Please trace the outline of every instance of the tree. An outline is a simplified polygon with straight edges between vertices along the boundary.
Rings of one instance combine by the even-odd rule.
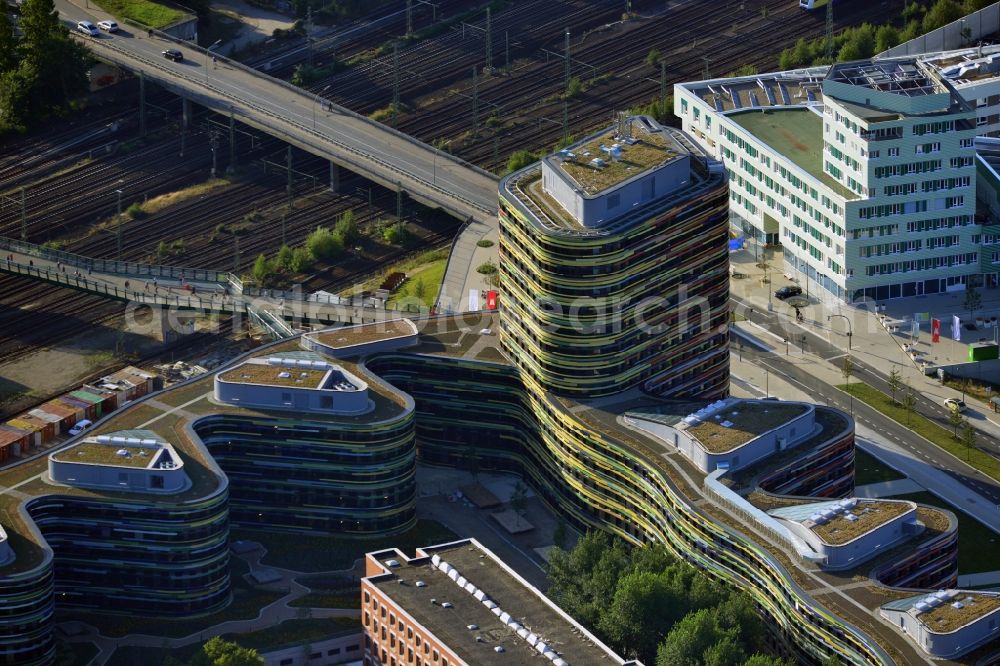
[[[254,280],[258,285],[263,286],[268,282],[272,274],[272,270],[271,265],[264,254],[259,254],[253,266],[251,274]]]
[[[962,422],[962,428],[961,441],[966,446],[967,456],[967,461],[969,461],[971,457],[971,450],[976,444],[977,434],[975,429],[967,419],[963,417]]]
[[[893,366],[888,377],[888,384],[890,391],[892,404],[896,403],[895,394],[901,390],[903,385],[900,372],[896,366]]]
[[[7,61],[8,68],[0,68],[0,130],[14,130],[23,131],[42,120],[62,111],[70,97],[86,92],[88,84],[86,73],[89,65],[89,56],[85,47],[71,40],[67,29],[62,25],[52,0],[26,0],[22,6],[19,24],[23,36],[16,48],[17,62],[15,67],[9,61],[9,42],[6,38],[0,42],[0,50],[7,49],[7,56],[0,55],[0,62]]]
[[[953,0],[938,0],[923,17],[922,28],[925,33],[936,29],[958,20],[963,16],[962,8],[958,3]]]
[[[975,312],[981,307],[982,301],[981,296],[976,286],[970,281],[965,291],[965,296],[963,306],[963,308],[969,312],[970,320],[974,319]]]
[[[716,613],[709,609],[700,609],[687,615],[671,628],[663,642],[659,645],[655,662],[657,666],[696,666],[702,663],[702,657],[711,647],[727,636],[719,626]]]
[[[661,57],[661,52],[657,49],[653,47],[648,53],[645,59],[645,63],[650,66],[654,66],[660,61]]]
[[[189,662],[188,666],[263,666],[265,660],[260,657],[255,649],[241,647],[237,643],[224,640],[217,635],[204,644],[201,652],[197,653]]]
[[[572,77],[568,82],[564,96],[567,98],[572,98],[577,96],[583,92],[584,88],[582,81],[579,77]]]
[[[907,425],[910,425],[911,418],[916,404],[916,397],[912,391],[907,387],[902,399],[902,407],[906,413]]]
[[[282,245],[277,254],[275,259],[276,267],[286,270],[289,270],[293,259],[293,250],[286,244]]]
[[[667,629],[683,616],[687,606],[684,590],[673,587],[667,574],[645,571],[627,573],[618,580],[613,597],[602,615],[598,628],[617,647],[629,657],[638,659],[646,663],[653,663],[657,646],[664,637]]]
[[[587,626],[596,627],[601,613],[607,605],[607,600],[613,597],[617,580],[629,567],[629,555],[624,542],[619,539],[612,539],[604,532],[591,531],[582,536],[571,551],[565,551],[558,548],[552,551],[547,567],[548,578],[551,584],[548,593],[568,614]]]
[[[340,238],[343,245],[347,246],[354,242],[358,238],[359,234],[358,227],[353,210],[348,210],[342,214],[335,225],[334,232]]]
[[[535,162],[540,158],[529,150],[518,150],[511,154],[507,164],[507,172],[510,173],[517,171]]]
[[[876,30],[875,37],[875,51],[880,53],[893,47],[900,43],[900,37],[899,32],[892,24],[886,24],[881,26]]]
[[[326,227],[318,227],[306,238],[306,246],[313,257],[318,260],[323,261],[329,261],[338,257],[343,252],[343,244],[341,240]]]
[[[875,32],[870,24],[865,23],[847,31],[847,36],[837,55],[837,60],[842,61],[848,61],[861,59],[871,57],[875,51]]]
[[[963,418],[958,409],[953,409],[949,408],[948,420],[950,425],[954,428],[954,436],[958,439],[958,430],[963,422]]]
[[[294,273],[301,273],[307,270],[313,262],[313,256],[307,247],[298,247],[293,250],[291,259],[288,268]]]
[[[794,661],[760,653],[755,653],[744,662],[743,666],[794,666]]]
[[[404,222],[399,221],[389,226],[383,232],[383,237],[386,242],[395,245],[403,245],[410,241],[411,236]]]
[[[9,71],[15,69],[18,63],[17,46],[17,41],[15,37],[15,30],[8,13],[4,12],[2,18],[0,18],[0,73]]]
[[[558,548],[564,548],[567,535],[567,525],[564,519],[558,517],[552,538],[553,544]]]

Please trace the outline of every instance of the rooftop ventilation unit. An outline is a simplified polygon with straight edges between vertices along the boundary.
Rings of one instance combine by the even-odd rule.
[[[591,165],[598,169],[600,169],[606,166],[607,162],[600,158],[595,158],[590,161]]]
[[[431,562],[434,566],[438,566],[441,562],[441,558],[439,554],[434,554],[431,558]]]
[[[419,580],[415,582],[415,586],[419,588],[421,588],[426,587],[426,583],[423,581],[419,581]]]
[[[126,458],[131,456],[130,452],[128,450],[124,449],[118,449],[115,455],[121,457]]]
[[[467,629],[471,631],[477,630],[479,629],[478,625],[474,624],[469,624],[468,626],[467,624]]]
[[[151,446],[156,446],[158,443],[158,441],[154,439],[143,439],[139,441],[142,445]]]
[[[400,565],[399,561],[394,559],[390,559],[385,561],[385,565],[391,568],[398,568]]]
[[[495,653],[503,653],[505,650],[503,646],[498,645],[493,648]]]
[[[464,576],[459,575],[455,580],[455,581],[458,585],[460,587],[464,588],[468,581]]]
[[[484,606],[488,608],[490,610],[496,609],[498,607],[496,603],[491,600],[487,599],[482,602]]]
[[[547,644],[541,640],[534,645],[535,649],[540,653],[544,653],[548,648]]]
[[[569,666],[568,662],[561,658],[557,658],[553,660],[552,659],[553,666]]]
[[[441,604],[442,608],[448,609],[453,608],[453,604],[450,602],[444,602]]]
[[[111,443],[112,439],[110,436],[104,435],[100,435],[95,439],[99,443],[106,444]]]
[[[481,590],[477,589],[473,594],[474,598],[482,602],[484,602],[488,599],[486,593]]]

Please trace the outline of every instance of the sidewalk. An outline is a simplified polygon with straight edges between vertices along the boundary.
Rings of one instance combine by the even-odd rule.
[[[876,314],[866,309],[836,302],[831,297],[821,302],[810,289],[809,304],[801,308],[804,322],[796,323],[792,306],[773,297],[774,289],[795,284],[783,276],[781,256],[771,259],[770,283],[761,283],[765,271],[755,266],[752,254],[744,250],[731,254],[734,270],[750,277],[731,280],[731,295],[746,303],[757,312],[768,312],[770,302],[771,311],[783,321],[783,336],[797,341],[806,332],[819,336],[847,354],[848,350],[847,330],[851,330],[850,351],[854,363],[869,367],[885,377],[895,368],[900,372],[902,381],[940,406],[946,398],[962,399],[962,392],[943,385],[936,379],[924,374],[901,348],[910,341],[909,334],[891,334],[879,322]],[[942,294],[933,296],[887,301],[887,314],[894,318],[906,316],[912,319],[914,312],[930,312],[931,316],[942,319],[941,343],[931,345],[928,324],[922,324],[921,335],[915,346],[932,365],[967,362],[967,343],[992,334],[992,330],[962,331],[963,343],[950,339],[951,313],[960,304],[964,294]],[[967,396],[968,419],[986,435],[1000,440],[1000,415],[995,415],[986,404]],[[980,290],[985,307],[980,313],[1000,313],[1000,290]],[[771,336],[757,333],[758,337],[778,351],[783,351],[784,343]],[[841,356],[828,359],[839,368]],[[844,383],[837,371],[834,384]],[[741,329],[746,330],[746,322],[736,322]]]
[[[856,434],[859,447],[906,476],[921,488],[928,490],[947,502],[964,511],[995,531],[1000,532],[1000,515],[995,504],[964,485],[949,474],[920,459],[919,454],[906,448],[905,442],[895,442],[862,423],[856,423]],[[747,361],[740,361],[738,353],[732,352],[730,356],[731,372],[735,384],[739,389],[732,392],[743,397],[763,397],[767,395],[789,400],[814,401],[815,397],[804,387],[793,385],[781,373],[769,372]],[[790,356],[793,360],[808,367],[809,371],[818,381],[839,383],[839,372],[831,368],[829,364],[803,353],[797,358]]]

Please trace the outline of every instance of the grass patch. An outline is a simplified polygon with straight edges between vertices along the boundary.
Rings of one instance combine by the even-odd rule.
[[[887,466],[871,455],[856,447],[855,452],[855,486],[885,482],[907,478],[906,476]]]
[[[971,516],[927,491],[890,497],[895,500],[909,500],[947,509],[955,513],[958,519],[959,544],[958,573],[962,575],[997,570],[1000,566],[996,558],[996,550],[1000,542],[1000,535],[993,531]]]
[[[154,214],[168,207],[196,197],[206,195],[231,183],[225,179],[214,179],[175,191],[167,193],[151,198],[142,205],[143,211],[147,214]]]
[[[408,274],[408,278],[389,300],[389,306],[391,307],[404,300],[412,303],[416,299],[428,307],[433,307],[438,291],[443,280],[447,262],[447,258],[436,260],[430,263],[412,269]]]
[[[119,19],[129,19],[157,29],[165,27],[183,18],[186,14],[179,10],[147,0],[95,0],[96,5]]]
[[[399,535],[368,538],[299,534],[291,535],[283,533],[240,528],[233,528],[231,538],[235,540],[252,540],[263,544],[268,550],[263,560],[263,564],[306,573],[348,569],[368,552],[397,546],[409,555],[418,547],[456,540],[457,536],[443,525],[432,520],[419,520],[413,528]]]
[[[397,272],[411,274],[421,267],[442,259],[446,261],[449,255],[449,247],[443,247],[420,252],[408,258],[395,263],[389,266],[363,283],[357,288],[364,291],[371,291],[379,287],[390,274]],[[343,296],[348,296],[355,292],[355,287],[339,292]]]
[[[1000,481],[1000,460],[976,448],[968,449],[955,438],[953,431],[944,428],[916,412],[909,414],[898,404],[893,403],[889,396],[865,384],[858,383],[849,385],[839,385],[838,388],[850,394],[878,411],[904,425],[911,430],[927,439],[937,446],[994,479]]]

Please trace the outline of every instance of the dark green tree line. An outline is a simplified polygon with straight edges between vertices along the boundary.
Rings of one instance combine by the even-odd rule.
[[[556,549],[551,556],[548,571],[551,584],[549,595],[569,614],[592,630],[623,656],[637,658],[650,665],[669,666],[791,666],[791,662],[767,654],[765,640],[766,629],[749,598],[712,581],[689,565],[675,558],[661,545],[650,545],[630,550],[623,541],[598,532],[585,535],[570,552]]]
[[[67,29],[60,22],[52,0],[25,0],[21,13],[20,24],[21,38],[17,38],[12,24],[6,14],[0,24],[0,132],[24,132],[45,119],[64,112],[71,98],[86,91],[89,57],[86,48],[70,39]]]

